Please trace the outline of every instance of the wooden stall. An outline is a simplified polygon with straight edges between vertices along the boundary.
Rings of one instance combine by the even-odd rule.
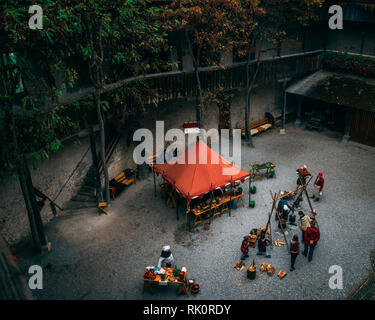
[[[213,217],[221,214],[226,211],[231,212],[232,206],[244,205],[242,189],[239,184],[250,177],[250,173],[241,170],[210,148],[204,142],[199,140],[184,153],[179,156],[174,164],[165,163],[161,164],[153,164],[153,171],[157,174],[161,174],[166,183],[161,184],[162,193],[173,205],[176,209],[176,213],[178,218],[178,204],[182,201],[186,201],[186,217],[189,230],[191,226],[190,220],[193,220],[194,227],[202,222],[202,220],[206,215],[210,220],[210,224]]]

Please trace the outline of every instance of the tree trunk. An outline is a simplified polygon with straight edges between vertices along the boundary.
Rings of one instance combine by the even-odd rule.
[[[197,122],[201,123],[201,108],[203,103],[203,99],[201,85],[198,68],[198,66],[195,66],[195,74],[197,83],[198,95],[197,103],[196,108],[196,118]]]
[[[196,79],[198,92],[197,96],[196,111],[196,121],[200,123],[200,127],[204,126],[203,125],[201,117],[201,109],[203,106],[203,97],[200,78],[199,75],[200,56],[201,46],[198,46],[197,51],[197,57],[194,56],[194,53],[192,47],[191,41],[188,35],[187,31],[185,31],[185,37],[188,44],[189,51],[191,56],[193,60],[194,67],[194,71]]]
[[[249,94],[248,96],[249,80],[250,76],[249,75],[249,65],[250,55],[249,55],[246,68],[247,72],[247,91],[245,107],[245,142],[246,140],[249,144],[250,143],[251,137],[250,129],[249,116]]]
[[[32,207],[28,190],[25,177],[24,170],[23,168],[19,168],[18,171],[18,175],[20,184],[24,199],[28,215],[31,232],[31,234],[34,246],[36,253],[41,253],[42,249],[41,243],[39,237],[36,225],[34,214]]]
[[[100,152],[104,175],[105,200],[109,206],[110,199],[109,184],[109,179],[108,168],[106,163],[105,154],[105,138],[104,123],[101,110],[101,94],[100,89],[96,89],[95,94],[96,105],[97,111],[97,115],[99,124],[100,132]]]
[[[25,178],[26,184],[30,199],[31,206],[34,214],[35,222],[37,228],[41,246],[43,247],[47,246],[48,240],[47,242],[47,238],[45,234],[44,227],[39,208],[36,200],[34,188],[31,177],[26,158],[24,158],[24,166]]]
[[[250,70],[249,70],[251,54],[249,53],[248,57],[247,66],[247,94],[246,98],[245,117],[245,138],[251,148],[254,148],[254,145],[251,133],[250,122],[251,100],[251,92],[255,83],[260,64],[260,55],[259,53],[257,64],[257,66],[252,78],[250,82]]]
[[[103,195],[101,182],[99,168],[99,164],[97,156],[96,144],[95,133],[93,127],[91,127],[90,138],[90,142],[92,158],[93,165],[95,173],[95,183],[96,195],[97,201],[98,203],[103,201]]]
[[[32,202],[32,195],[35,201],[35,195],[34,191],[30,193],[27,181],[27,174],[25,165],[27,164],[26,160],[20,153],[18,149],[18,140],[16,132],[14,104],[10,104],[7,110],[12,110],[10,116],[11,121],[10,122],[11,126],[10,127],[12,134],[12,140],[15,151],[17,155],[18,169],[19,180],[25,203],[29,220],[34,249],[36,253],[42,253],[42,243],[37,224],[36,219],[36,214],[35,214]],[[15,88],[13,92],[15,93]]]

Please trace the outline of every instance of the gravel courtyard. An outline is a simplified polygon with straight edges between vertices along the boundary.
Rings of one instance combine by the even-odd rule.
[[[373,185],[375,178],[375,150],[356,144],[342,144],[338,135],[328,132],[319,133],[295,128],[289,124],[286,135],[281,135],[275,129],[254,138],[255,150],[242,145],[242,169],[248,170],[249,164],[271,161],[277,165],[275,178],[256,180],[257,193],[251,197],[257,202],[253,210],[246,206],[215,218],[208,232],[200,226],[192,233],[185,231],[185,219],[181,212],[178,222],[174,209],[166,206],[159,193],[154,199],[152,176],[145,180],[139,180],[112,203],[109,215],[98,215],[89,212],[65,217],[57,217],[46,226],[47,235],[52,244],[52,252],[41,261],[44,272],[44,288],[34,293],[40,299],[295,299],[342,299],[351,287],[360,281],[370,268],[370,252],[375,246],[375,189]],[[326,183],[322,202],[311,202],[318,213],[321,237],[311,263],[301,254],[297,259],[295,272],[289,272],[290,257],[285,247],[274,247],[270,251],[272,258],[256,257],[256,249],[250,248],[247,266],[254,258],[258,269],[256,281],[247,280],[245,270],[237,271],[233,267],[240,257],[240,247],[243,236],[252,229],[265,225],[271,205],[269,191],[289,190],[295,187],[296,176],[295,171],[301,164],[307,164],[314,177],[320,171],[324,172]],[[164,244],[170,244],[177,266],[187,266],[189,277],[195,278],[202,291],[196,296],[177,296],[177,287],[155,287],[154,296],[147,292],[143,293],[143,275],[146,265],[157,263],[161,249]],[[344,290],[331,290],[328,285],[330,275],[327,270],[334,264],[343,267]],[[282,281],[275,275],[271,277],[258,271],[261,261],[272,263],[278,272],[281,268],[289,273]],[[272,218],[273,239],[283,240],[282,235],[276,233],[278,228]],[[300,236],[299,230],[288,229],[288,239],[296,232]],[[24,269],[33,262],[25,258],[23,262]],[[307,211],[308,205],[305,199],[301,206]],[[244,188],[247,200],[247,182]],[[312,194],[312,186],[307,190]]]

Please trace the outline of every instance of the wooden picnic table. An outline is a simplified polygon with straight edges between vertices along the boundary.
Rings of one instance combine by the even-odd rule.
[[[182,281],[177,277],[173,275],[173,272],[174,268],[162,268],[166,271],[165,274],[165,279],[163,280],[161,275],[157,274],[156,273],[156,278],[153,280],[147,279],[143,279],[144,283],[143,292],[146,290],[150,291],[153,295],[152,283],[156,284],[156,283],[161,286],[165,286],[169,284],[173,284],[178,285],[178,293],[183,293],[189,295],[188,290],[188,285],[186,277],[187,273],[187,269],[184,275],[184,277]]]
[[[242,193],[238,195],[234,195],[230,196],[229,194],[225,194],[219,203],[213,202],[212,206],[208,205],[204,209],[194,208],[191,211],[195,216],[193,227],[203,222],[202,220],[202,216],[203,214],[209,212],[211,209],[212,215],[213,217],[217,215],[219,215],[223,213],[227,210],[229,210],[230,202],[231,201],[235,201],[237,205],[238,205],[242,204],[244,207],[244,203],[242,198],[244,195],[244,193]]]

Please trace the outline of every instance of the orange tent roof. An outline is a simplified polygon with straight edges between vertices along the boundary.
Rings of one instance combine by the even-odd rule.
[[[244,182],[251,174],[239,169],[233,165],[227,160],[207,146],[204,142],[199,141],[185,152],[177,158],[177,163],[173,164],[164,163],[154,165],[155,172],[162,174],[163,178],[176,188],[183,196],[190,199],[195,197],[199,197],[213,189],[219,188],[223,188],[231,182],[238,181]],[[227,170],[232,169],[237,169],[236,173],[232,175],[224,174],[223,169]],[[199,159],[206,154],[207,158],[206,163],[199,163]],[[188,164],[189,160],[195,159],[195,164]],[[217,159],[216,164],[213,159]]]

